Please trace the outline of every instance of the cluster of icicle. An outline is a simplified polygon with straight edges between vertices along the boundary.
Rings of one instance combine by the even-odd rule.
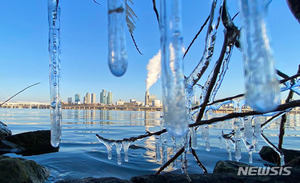
[[[190,148],[194,149],[198,149],[197,131],[201,130],[202,138],[204,141],[206,151],[210,151],[209,125],[188,128],[188,124],[196,122],[194,118],[198,113],[198,110],[192,110],[192,100],[194,96],[194,87],[197,80],[205,71],[211,60],[213,54],[217,31],[220,19],[219,9],[222,8],[223,1],[219,0],[213,0],[210,18],[209,29],[206,36],[206,41],[203,56],[194,71],[185,80],[183,75],[182,44],[181,0],[160,0],[160,7],[161,55],[161,69],[164,109],[164,116],[163,123],[168,133],[155,136],[155,144],[156,160],[165,164],[168,160],[168,147],[171,143],[173,155],[182,147],[186,147],[181,156],[181,167],[184,172],[187,168],[186,154]],[[243,39],[242,44],[245,63],[245,72],[246,98],[229,100],[206,107],[203,120],[210,119],[212,112],[225,105],[233,104],[235,112],[240,112],[246,104],[251,106],[254,110],[265,112],[273,110],[277,107],[279,100],[279,91],[278,82],[275,76],[275,72],[273,60],[266,33],[264,18],[265,12],[267,7],[266,0],[255,0],[251,1],[241,0],[241,8],[243,23]],[[232,125],[233,130],[228,134],[223,134],[220,138],[220,149],[224,139],[229,159],[232,160],[232,151],[234,151],[234,156],[237,161],[241,160],[243,143],[249,154],[249,162],[252,163],[252,153],[258,150],[258,139],[261,135],[264,128],[261,128],[261,116],[255,116],[246,118],[236,118]],[[117,142],[105,141],[99,138],[99,141],[107,147],[108,159],[112,159],[112,147],[115,146],[118,158],[118,164],[121,164],[121,150],[124,146],[125,161],[128,161],[128,148],[131,143],[127,141]],[[227,47],[222,66],[216,83],[210,96],[209,101],[213,101],[226,73],[231,54],[232,47]],[[293,82],[287,81],[281,89],[283,91],[290,89],[299,94],[299,80]],[[125,38],[120,34],[112,31],[113,35],[110,36],[110,44],[123,45]],[[209,75],[207,81],[201,89],[200,104],[206,95],[213,74],[213,70]],[[116,16],[123,12],[123,5],[109,7],[109,12],[114,13]],[[110,25],[113,29],[121,25],[119,20],[111,20]],[[173,163],[173,168],[177,169],[178,164],[176,159]],[[115,48],[110,46],[112,55],[115,55]],[[168,134],[173,136],[168,144]],[[280,156],[283,162],[283,156],[275,149],[274,149]],[[119,69],[123,64],[117,64]],[[114,3],[122,1],[111,1]],[[267,139],[263,138],[267,143]]]
[[[51,107],[50,111],[51,129],[51,145],[54,147],[58,147],[60,143],[61,135],[61,124],[62,118],[60,92],[59,88],[60,80],[60,51],[61,53],[60,46],[60,5],[59,0],[48,0],[48,11],[49,33],[49,69],[50,91],[50,102]]]
[[[130,142],[129,141],[115,142],[106,141],[100,138],[98,138],[99,141],[106,146],[107,150],[108,158],[110,161],[112,158],[112,150],[114,145],[115,147],[115,148],[117,156],[117,162],[120,166],[122,162],[121,154],[122,149],[123,147],[124,152],[124,161],[127,162],[129,161],[128,151],[130,144]]]

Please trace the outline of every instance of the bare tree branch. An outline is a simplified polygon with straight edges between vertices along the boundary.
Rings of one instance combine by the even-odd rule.
[[[160,168],[155,174],[156,175],[158,175],[168,166],[182,154],[185,150],[185,148],[183,147],[171,158],[161,167]]]
[[[200,29],[195,36],[189,45],[185,52],[183,56],[184,59],[186,55],[193,44],[194,42],[200,34],[205,26],[209,20],[210,19],[210,15],[209,15],[203,24],[200,28]]]
[[[33,84],[29,86],[18,92],[11,97],[7,99],[7,100],[0,104],[0,106],[4,105],[5,103],[9,101],[16,96],[26,90],[36,85],[40,84],[40,82]]]

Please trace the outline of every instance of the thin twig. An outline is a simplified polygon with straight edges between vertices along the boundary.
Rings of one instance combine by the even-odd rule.
[[[205,26],[209,20],[210,19],[210,15],[209,15],[203,24],[200,29],[194,37],[193,39],[186,50],[183,56],[184,59],[186,55],[193,44],[194,42],[200,34]]]
[[[159,15],[156,5],[156,1],[154,0],[152,0],[153,8],[154,11],[156,16],[157,21],[160,27],[159,19]]]
[[[40,84],[40,82],[33,84],[29,86],[18,92],[11,97],[7,99],[7,100],[0,104],[0,106],[1,106],[16,96],[26,90],[29,89],[29,88],[34,86]]]
[[[134,37],[132,33],[130,34],[134,44],[136,48],[140,55],[144,55],[143,54],[138,47]]]
[[[183,147],[171,158],[161,167],[160,168],[155,174],[156,175],[158,175],[168,166],[182,154],[185,150],[185,148]]]
[[[191,151],[197,163],[202,169],[204,173],[208,173],[207,170],[201,162],[198,157],[195,150],[192,148],[191,147]]]
[[[99,3],[95,0],[93,0],[93,2],[99,5],[102,5]]]

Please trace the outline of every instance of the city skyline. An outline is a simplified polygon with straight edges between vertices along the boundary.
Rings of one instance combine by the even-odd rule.
[[[151,1],[136,1],[132,7],[139,19],[136,24],[134,35],[137,43],[143,55],[139,54],[132,42],[130,34],[126,31],[126,37],[128,57],[128,69],[123,77],[115,77],[110,73],[107,62],[107,7],[104,1],[100,6],[91,1],[77,0],[79,1],[61,1],[61,73],[60,94],[63,101],[77,93],[84,97],[86,90],[93,91],[100,91],[100,88],[106,88],[114,94],[114,102],[120,99],[128,102],[132,97],[139,101],[144,101],[146,88],[147,68],[148,60],[158,53],[160,45],[160,35],[158,25]],[[49,102],[49,70],[47,1],[1,1],[0,24],[6,29],[1,29],[0,58],[1,67],[0,78],[0,101],[4,101],[22,89],[36,82],[42,83],[29,89],[15,97],[12,101],[24,101]],[[275,60],[276,68],[291,76],[297,72],[300,54],[298,50],[300,46],[300,25],[291,13],[285,1],[273,1],[270,5],[267,20],[268,31]],[[212,1],[183,1],[183,26],[184,46],[187,47],[196,34],[208,15]],[[243,62],[241,53],[238,49],[234,49],[226,76],[216,98],[228,97],[244,92]],[[200,59],[203,54],[205,34],[207,27],[205,27],[185,58],[185,76],[189,75]],[[223,39],[223,27],[219,28],[215,51],[212,61],[217,61]],[[161,83],[159,79],[148,91],[156,94],[161,101]],[[239,11],[237,1],[229,1],[231,16]],[[214,64],[212,63],[199,83],[203,84]],[[236,25],[240,27],[241,23],[239,15],[235,20]],[[198,94],[200,89],[195,89]],[[100,92],[95,92],[97,96]]]
[[[108,104],[108,105],[120,103],[125,103],[127,102],[122,100],[124,99],[121,99],[113,100],[113,94],[111,91],[107,91],[104,89],[102,89],[98,98],[96,94],[97,93],[94,93],[86,92],[86,95],[80,99],[80,94],[76,93],[74,96],[74,100],[73,101],[73,97],[67,97],[67,100],[62,100],[63,103],[74,104]],[[153,94],[151,96],[149,91],[146,91],[144,101],[140,101],[135,99],[136,98],[130,98],[128,102],[131,103],[140,103],[146,106],[161,106],[162,104],[161,100],[157,99],[157,95]]]

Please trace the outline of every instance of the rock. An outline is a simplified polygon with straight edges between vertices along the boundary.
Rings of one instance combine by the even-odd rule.
[[[0,155],[0,182],[3,183],[43,183],[48,178],[50,174],[48,169],[45,168],[31,160],[27,160],[20,158],[11,158],[7,156]]]
[[[8,129],[7,125],[0,121],[0,138],[11,135],[12,134],[11,130]]]
[[[260,157],[264,160],[273,163],[277,163],[279,159],[279,157],[278,155],[273,149],[268,146],[263,146],[259,153]],[[286,149],[282,149],[282,151],[284,155],[285,162],[287,163],[299,157],[300,157],[300,151]]]
[[[236,175],[238,171],[238,168],[241,167],[250,167],[252,166],[244,163],[243,163],[232,161],[218,161],[215,166],[213,172],[214,173],[229,173],[234,174]]]
[[[17,154],[28,155],[35,155],[52,152],[57,152],[59,148],[55,148],[51,146],[50,141],[50,131],[48,130],[45,130],[41,131],[27,132],[9,136],[5,137],[0,140],[0,154],[3,154],[8,152],[12,152]]]
[[[56,182],[57,183],[131,183],[130,181],[126,180],[124,180],[112,177],[99,178],[95,178],[89,177],[88,178],[80,179],[68,180],[64,180]]]

